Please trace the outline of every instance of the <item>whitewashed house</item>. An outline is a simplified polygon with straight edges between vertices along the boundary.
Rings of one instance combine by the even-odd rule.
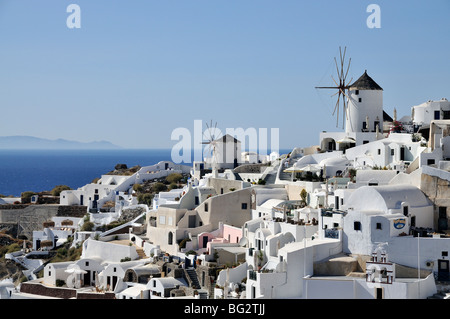
[[[426,126],[430,124],[434,120],[450,120],[450,103],[445,97],[440,100],[430,100],[421,104],[412,107],[412,121],[414,125],[421,126]]]
[[[158,299],[167,298],[171,297],[170,292],[175,289],[178,289],[183,286],[185,287],[189,287],[186,281],[182,278],[166,277],[161,278],[153,278],[147,283],[146,288],[149,294],[149,299]]]
[[[386,186],[363,186],[355,190],[350,196],[342,208],[347,211],[347,215],[344,217],[343,228],[345,235],[343,239],[343,251],[346,253],[355,254],[370,255],[374,249],[375,243],[382,242],[388,242],[393,238],[402,234],[408,235],[411,226],[427,228],[433,228],[433,205],[426,197],[419,188],[409,185],[388,185]]]

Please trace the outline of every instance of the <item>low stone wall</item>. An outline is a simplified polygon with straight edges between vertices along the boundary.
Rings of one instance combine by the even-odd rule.
[[[78,295],[75,289],[66,288],[52,287],[47,287],[39,283],[23,282],[20,288],[20,292],[25,293],[44,296],[59,298],[65,299],[74,298]]]
[[[89,300],[96,299],[116,299],[115,295],[116,294],[111,292],[101,293],[92,293],[78,292],[77,295],[77,299],[91,299]]]
[[[80,218],[84,217],[87,213],[87,206],[73,206],[63,205],[59,205],[58,208],[57,216],[70,217],[75,217]]]
[[[78,292],[76,289],[59,287],[48,287],[38,282],[23,282],[20,288],[20,292],[43,296],[65,299],[75,298],[78,299],[115,299],[115,294],[111,292],[104,293],[100,293]]]

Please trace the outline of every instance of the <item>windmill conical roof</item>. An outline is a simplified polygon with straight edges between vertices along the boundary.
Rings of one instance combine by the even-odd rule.
[[[348,87],[351,89],[366,90],[383,90],[367,73],[367,69],[362,76],[352,84]]]

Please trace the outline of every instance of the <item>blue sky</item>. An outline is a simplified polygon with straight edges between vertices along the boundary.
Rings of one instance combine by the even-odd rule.
[[[349,76],[355,80],[366,70],[384,90],[384,109],[391,115],[395,106],[399,116],[409,115],[411,107],[431,99],[450,98],[450,19],[450,0],[418,1],[383,1],[345,0],[341,1],[259,0],[137,0],[129,1],[107,0],[0,0],[0,136],[27,135],[53,139],[60,138],[82,141],[106,140],[128,148],[171,148],[177,142],[171,140],[171,133],[177,126],[193,130],[194,120],[213,121],[221,128],[280,128],[280,148],[300,147],[319,144],[319,132],[340,130],[332,113],[335,101],[331,91],[317,90],[315,86],[333,85],[330,75],[336,76],[333,59],[339,54],[339,46],[347,46],[347,56],[352,58]],[[68,29],[66,7],[73,2],[81,7],[81,29]],[[367,6],[372,3],[379,4],[381,11],[381,29],[367,28]]]

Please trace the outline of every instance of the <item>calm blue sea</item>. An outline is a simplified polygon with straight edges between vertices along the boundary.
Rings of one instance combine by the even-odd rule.
[[[51,190],[57,185],[66,185],[74,189],[81,187],[89,183],[94,179],[113,170],[116,164],[122,163],[130,167],[137,165],[144,166],[152,165],[164,160],[171,160],[171,149],[122,149],[118,150],[0,150],[0,194],[18,196],[23,192],[28,191],[38,192]],[[281,155],[287,153],[291,150],[280,150]],[[192,165],[190,162],[181,164]]]
[[[159,149],[127,150],[122,149],[118,150],[0,150],[0,194],[18,196],[25,191],[41,191],[50,190],[57,185],[66,185],[74,189],[86,185],[96,178],[113,170],[116,164],[123,163],[130,167],[137,165],[143,166],[152,165],[163,160],[171,160],[171,149]]]

